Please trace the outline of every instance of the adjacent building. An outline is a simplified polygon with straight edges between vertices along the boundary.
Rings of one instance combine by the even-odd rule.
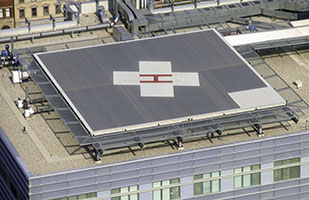
[[[14,0],[14,4],[15,6],[14,11],[15,15],[14,16],[16,24],[16,27],[25,25],[25,18],[32,22],[38,22],[44,20],[49,20],[51,15],[56,18],[58,17],[62,17],[63,15],[61,8],[62,8],[63,4],[56,0],[47,0],[49,1],[43,0]]]
[[[0,29],[6,29],[13,28],[14,26],[14,1],[12,0],[4,0],[0,1]]]

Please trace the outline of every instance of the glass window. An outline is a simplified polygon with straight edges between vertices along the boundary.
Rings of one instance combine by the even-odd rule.
[[[0,9],[0,18],[4,18],[3,11],[3,9]]]
[[[87,195],[85,194],[81,194],[83,195],[78,195],[78,199],[80,200],[83,199],[87,199]]]
[[[19,0],[20,5],[22,3],[24,3],[24,0]]]
[[[97,193],[95,192],[91,192],[93,193],[88,193],[87,192],[86,197],[89,198],[97,197]]]
[[[250,186],[260,185],[260,172],[252,173],[252,171],[258,170],[260,169],[260,165],[251,165],[253,166],[248,166],[234,169],[234,174],[243,173],[249,173],[247,174],[236,176],[234,178],[234,187],[235,189],[239,188],[252,187]]]
[[[207,194],[213,193],[220,192],[220,179],[206,181],[208,180],[206,179],[220,177],[220,172],[210,172],[212,173],[199,174],[194,176],[194,180],[199,180],[200,178],[202,182],[196,183],[194,183],[194,195],[198,195]]]
[[[137,200],[139,199],[138,194],[139,193],[127,195],[121,195],[121,194],[130,192],[134,192],[138,191],[138,186],[136,185],[134,186],[133,186],[118,188],[112,189],[111,193],[114,194],[119,194],[119,196],[113,197],[112,196],[111,200]]]
[[[78,200],[77,196],[71,196],[67,198],[69,199],[67,200]]]
[[[61,12],[61,6],[59,5],[55,5],[55,12],[56,14],[60,14]]]
[[[11,16],[10,8],[6,8],[6,18],[12,17]]]
[[[169,186],[171,186],[170,187],[153,191],[153,199],[160,200],[167,200],[180,199],[180,188],[179,186],[175,186],[173,187],[174,184],[178,184],[180,181],[179,177],[174,179],[167,180],[155,182],[154,181],[153,186],[154,188],[158,187]]]
[[[252,186],[259,185],[260,185],[260,172],[256,173],[251,174],[251,184]]]
[[[54,200],[79,200],[86,199],[90,198],[97,197],[97,193],[95,192],[91,193],[89,193],[77,195],[69,196],[70,197],[65,197],[53,199]]]
[[[19,18],[21,19],[25,18],[25,10],[24,9],[20,9],[19,12]]]
[[[49,15],[49,6],[43,6],[43,15],[45,16]]]
[[[32,17],[37,17],[37,8],[31,8],[32,13]]]
[[[275,183],[277,181],[287,180],[297,178],[301,177],[300,176],[300,166],[292,166],[294,167],[289,167],[277,169],[274,170],[274,179]],[[294,159],[290,159],[278,161],[277,160],[274,164],[275,167],[280,166],[293,164],[300,163],[300,158],[292,158]]]

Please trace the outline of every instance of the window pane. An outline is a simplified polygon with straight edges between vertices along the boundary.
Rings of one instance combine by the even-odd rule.
[[[153,183],[153,187],[160,187],[161,186],[161,182],[159,181],[160,182],[155,182]]]
[[[260,185],[260,173],[254,173],[251,175],[251,179],[252,183],[251,185],[253,186],[256,185]]]
[[[55,10],[56,14],[60,14],[61,12],[61,10],[60,5],[56,5],[55,8]]]
[[[130,195],[130,200],[138,200],[138,194],[132,194],[134,195]]]
[[[49,7],[48,6],[44,6],[43,9],[43,14],[46,15],[44,16],[49,15]]]
[[[3,18],[4,17],[3,13],[3,9],[0,8],[0,18]]]
[[[170,198],[170,190],[168,187],[167,189],[163,189],[162,192],[163,196],[163,200],[169,200]]]
[[[180,182],[179,179],[180,178],[174,178],[176,179],[171,179],[170,182],[170,184],[176,184]]]
[[[205,173],[207,174],[203,174],[203,179],[207,179],[211,177],[211,174],[209,173]]]
[[[291,164],[292,159],[287,159],[289,160],[283,160],[282,163],[284,165]]]
[[[300,178],[300,166],[294,166],[296,167],[291,167],[291,178]]]
[[[283,171],[283,180],[286,180],[291,178],[291,176],[290,171],[291,173],[290,168],[284,168],[282,169]]]
[[[87,199],[87,198],[86,194],[81,194],[83,195],[78,195],[78,199],[80,200],[81,199]]]
[[[249,175],[243,175],[243,187],[247,187],[251,186],[251,174],[247,174]]]
[[[277,166],[282,165],[282,161],[275,161],[274,166]]]
[[[129,188],[128,187],[124,187],[120,189],[120,193],[125,193],[129,192]]]
[[[68,197],[68,200],[77,200],[77,196],[70,196],[72,197]]]
[[[10,17],[10,8],[6,8],[6,16],[7,18]]]
[[[202,183],[195,183],[194,186],[194,195],[199,195],[203,194],[202,185]]]
[[[259,165],[255,165],[251,166],[251,170],[259,170],[260,169],[260,165],[258,164]]]
[[[120,197],[112,197],[111,200],[120,200]]]
[[[22,10],[19,10],[19,17],[20,19],[25,18],[25,14],[24,9],[20,9]]]
[[[211,182],[209,181],[205,181],[207,182],[203,182],[203,192],[204,194],[208,194],[211,193]]]
[[[162,181],[162,186],[166,186],[170,185],[170,181],[168,180],[164,180],[166,181]]]
[[[242,168],[235,168],[234,171],[234,173],[241,173],[242,172]]]
[[[161,190],[157,190],[153,191],[153,198],[157,200],[161,200]]]
[[[121,196],[120,199],[121,200],[129,200],[129,196],[127,195],[123,195],[125,196]]]
[[[220,173],[218,172],[213,172],[212,175],[212,177],[219,177],[220,175]]]
[[[211,192],[213,193],[220,192],[220,180],[215,180],[213,181],[212,182],[212,191]]]
[[[291,163],[296,163],[300,162],[300,158],[293,158],[295,159],[291,159]]]
[[[251,167],[249,166],[247,167],[243,167],[243,172],[250,172],[251,171]]]
[[[138,189],[138,187],[136,186],[130,186],[129,191],[131,192],[139,190]]]
[[[282,180],[282,170],[281,169],[278,169],[274,170],[274,180],[275,182],[278,181]]]
[[[32,17],[37,17],[37,8],[32,8]]]
[[[234,178],[234,187],[237,188],[241,188],[242,186],[241,176],[237,176],[235,177]]]
[[[203,175],[201,174],[197,174],[199,175],[194,175],[194,180],[202,179],[203,177]]]
[[[114,194],[120,193],[120,188],[115,188],[117,189],[113,189],[112,188],[111,193]]]
[[[95,192],[91,193],[86,194],[87,198],[97,197],[97,193]]]
[[[170,190],[170,199],[179,199],[180,197],[180,187],[172,187]]]

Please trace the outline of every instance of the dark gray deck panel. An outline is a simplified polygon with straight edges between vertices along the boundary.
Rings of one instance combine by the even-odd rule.
[[[181,34],[172,36],[99,46],[47,53],[38,54],[38,57],[58,84],[81,114],[93,131],[115,128],[184,117],[235,109],[240,108],[227,93],[264,87],[267,86],[244,62],[214,31],[202,31],[188,34]],[[125,86],[113,85],[113,71],[139,71],[139,61],[171,61],[173,72],[199,72],[200,87],[182,87],[174,86],[175,97],[171,98],[147,97],[140,97],[140,86]]]

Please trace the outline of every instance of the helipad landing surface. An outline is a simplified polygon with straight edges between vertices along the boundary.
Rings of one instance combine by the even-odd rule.
[[[251,109],[278,106],[285,104],[284,100],[228,45],[216,31],[210,30],[190,33],[125,42],[115,43],[107,45],[36,54],[35,56],[41,66],[70,105],[83,123],[92,134],[102,134],[148,127],[181,122],[190,119],[198,119],[207,118],[219,115],[247,111]]]

